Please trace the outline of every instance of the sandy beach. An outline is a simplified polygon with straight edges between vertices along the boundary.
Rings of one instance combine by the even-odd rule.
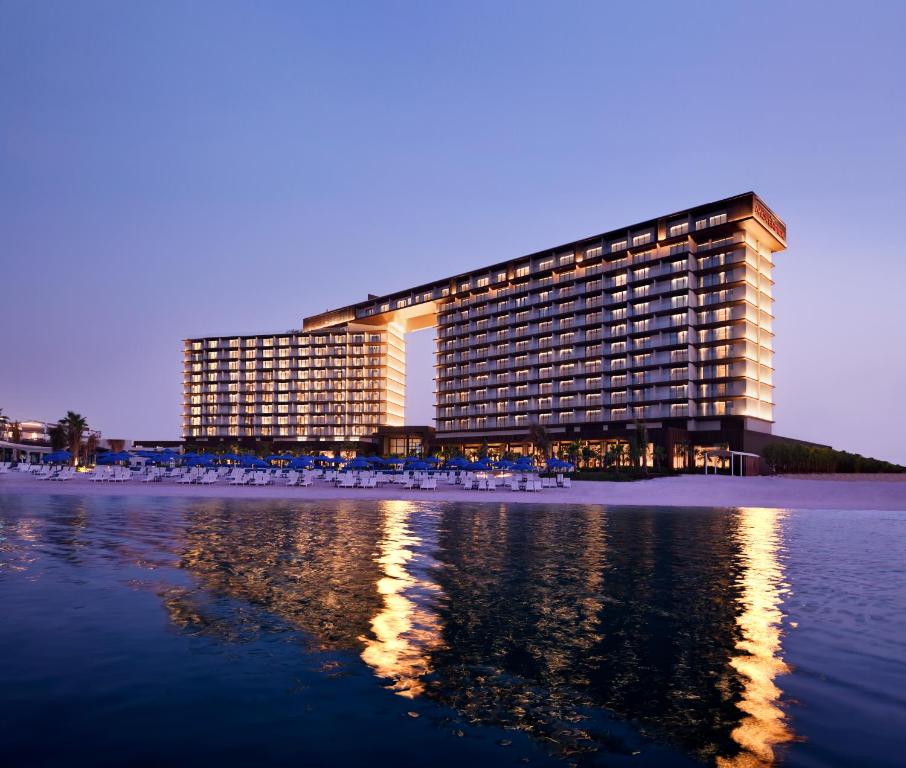
[[[41,495],[57,494],[98,496],[107,495],[322,500],[353,499],[384,500],[391,499],[505,503],[561,504],[600,504],[614,506],[744,507],[804,509],[906,510],[906,475],[867,475],[792,477],[737,477],[689,475],[635,482],[574,482],[569,489],[556,488],[530,493],[498,489],[492,492],[468,491],[441,484],[436,491],[408,490],[393,485],[374,489],[341,489],[323,482],[304,488],[277,485],[260,487],[232,486],[222,483],[204,486],[180,485],[170,482],[149,483],[133,482],[115,484],[89,482],[86,476],[63,482],[43,481],[16,473],[0,475],[0,494]]]

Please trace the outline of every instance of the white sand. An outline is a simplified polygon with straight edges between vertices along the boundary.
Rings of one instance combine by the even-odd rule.
[[[354,499],[384,500],[388,499],[461,501],[502,503],[589,504],[700,507],[760,507],[802,509],[906,510],[906,475],[866,475],[794,477],[737,477],[688,475],[637,482],[573,482],[571,489],[548,489],[535,493],[497,490],[493,492],[465,491],[441,483],[436,491],[407,490],[394,485],[375,489],[340,489],[318,481],[312,487],[304,488],[280,486],[250,487],[221,484],[204,486],[180,485],[171,482],[143,483],[132,481],[118,484],[89,482],[84,476],[65,482],[43,481],[18,473],[0,474],[0,493],[27,495],[38,494],[159,496],[319,500]]]

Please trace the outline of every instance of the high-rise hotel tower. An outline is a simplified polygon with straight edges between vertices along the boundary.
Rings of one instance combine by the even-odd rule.
[[[773,254],[786,248],[786,225],[753,193],[746,193],[499,263],[304,319],[302,330],[268,335],[192,338],[185,342],[184,437],[190,441],[237,443],[262,439],[283,447],[327,448],[358,443],[366,450],[378,449],[382,434],[402,431],[405,384],[405,331],[436,328],[436,443],[466,447],[484,445],[515,453],[528,451],[530,425],[540,423],[555,442],[583,440],[602,444],[624,440],[639,423],[645,423],[651,443],[663,446],[673,466],[685,466],[694,446],[757,450],[771,430],[773,407]]]

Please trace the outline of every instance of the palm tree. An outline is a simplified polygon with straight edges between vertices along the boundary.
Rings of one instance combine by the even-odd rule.
[[[635,427],[629,439],[629,447],[631,462],[634,467],[640,467],[644,466],[647,471],[647,448],[648,442],[646,425],[637,419]]]
[[[604,458],[605,466],[609,468],[620,466],[622,464],[625,453],[625,444],[621,443],[612,443],[608,445]]]
[[[534,446],[535,450],[541,453],[545,459],[550,458],[551,438],[546,428],[536,421],[530,421],[528,428],[528,438],[531,444]]]
[[[59,426],[66,438],[72,457],[74,465],[78,465],[82,437],[84,433],[88,428],[87,419],[79,414],[72,411],[68,411],[65,417],[58,422]]]
[[[566,452],[567,458],[572,464],[578,468],[580,458],[583,445],[581,441],[577,440],[569,443],[566,447]]]

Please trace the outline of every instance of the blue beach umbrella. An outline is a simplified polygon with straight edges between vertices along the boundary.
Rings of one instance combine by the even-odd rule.
[[[72,455],[69,451],[63,450],[50,453],[43,456],[43,461],[49,463],[55,463],[68,461],[72,459]]]

